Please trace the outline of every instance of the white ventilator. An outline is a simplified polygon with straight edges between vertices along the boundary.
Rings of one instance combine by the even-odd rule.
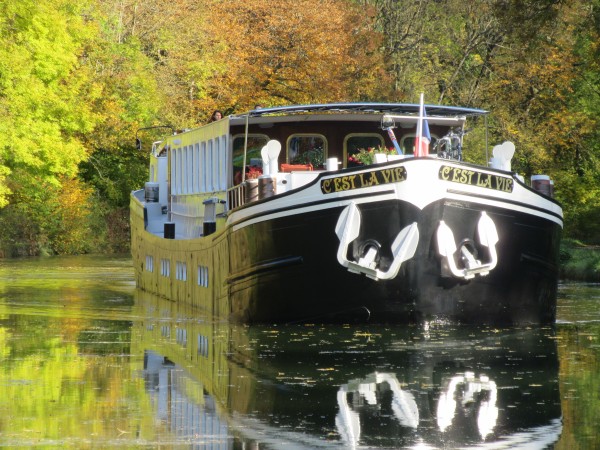
[[[278,157],[280,153],[281,149],[281,143],[276,140],[270,140],[261,150],[261,155],[263,163],[263,175],[276,175],[278,172]]]
[[[505,141],[503,144],[497,145],[493,148],[493,157],[490,162],[491,167],[498,169],[507,171],[511,171],[511,161],[514,155],[515,151],[515,144],[509,141]]]

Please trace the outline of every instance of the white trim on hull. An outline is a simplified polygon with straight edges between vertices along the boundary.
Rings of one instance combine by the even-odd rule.
[[[437,167],[446,166],[460,167],[465,165],[427,158],[423,159],[408,160],[399,164],[384,164],[378,166],[389,167],[408,167],[407,179],[398,183],[387,184],[363,189],[349,190],[331,194],[331,197],[324,196],[319,188],[319,181],[335,179],[340,174],[363,174],[372,172],[377,166],[370,166],[368,170],[347,170],[338,172],[334,175],[322,174],[309,185],[258,204],[252,204],[245,208],[232,212],[228,219],[228,224],[233,225],[234,231],[238,231],[241,227],[267,220],[319,210],[348,205],[352,202],[359,203],[397,199],[411,203],[421,210],[432,203],[444,199],[453,199],[476,203],[482,208],[489,206],[518,211],[527,214],[535,215],[554,222],[563,227],[562,210],[555,201],[543,197],[518,181],[512,174],[504,172],[502,177],[509,177],[513,180],[515,192],[509,194],[480,187],[466,185],[462,183],[440,182],[438,186],[432,186],[438,181],[430,175]],[[499,171],[485,170],[475,167],[479,173],[498,175]],[[434,170],[427,167],[434,164]]]

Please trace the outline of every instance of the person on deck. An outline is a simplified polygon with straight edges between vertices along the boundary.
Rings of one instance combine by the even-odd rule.
[[[216,110],[212,113],[211,117],[210,122],[214,122],[222,119],[223,115],[221,111],[220,110]]]

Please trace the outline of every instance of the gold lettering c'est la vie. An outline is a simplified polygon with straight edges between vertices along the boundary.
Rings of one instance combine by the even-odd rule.
[[[340,192],[369,187],[375,185],[401,182],[407,179],[406,169],[402,166],[387,169],[383,169],[355,174],[335,177],[321,180],[321,189],[324,194],[328,194],[336,192]]]
[[[514,185],[514,180],[510,177],[477,171],[469,169],[444,165],[439,170],[438,177],[440,180],[453,182],[459,184],[464,184],[484,188],[498,190],[504,192],[512,192]]]

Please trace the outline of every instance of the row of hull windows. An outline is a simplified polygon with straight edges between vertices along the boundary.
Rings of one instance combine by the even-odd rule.
[[[198,334],[198,354],[204,357],[208,357],[209,347],[208,339],[204,336]],[[207,266],[198,266],[198,285],[208,287],[208,282],[209,272]],[[176,279],[183,281],[187,281],[187,263],[176,261]],[[180,328],[176,328],[176,340],[179,345],[187,347],[187,330]],[[164,258],[161,261],[161,276],[170,276],[170,260]],[[152,255],[147,255],[145,269],[149,272],[154,272],[154,259]],[[170,326],[164,324],[161,328],[161,334],[163,337],[170,338],[171,332]]]
[[[198,286],[207,287],[209,286],[209,267],[200,265],[197,269],[197,282]],[[176,261],[176,268],[175,279],[181,281],[187,281],[187,266],[186,262]],[[166,277],[170,277],[170,273],[171,263],[170,259],[162,258],[160,261],[160,275]],[[145,269],[149,272],[154,272],[154,259],[152,255],[147,255]]]

